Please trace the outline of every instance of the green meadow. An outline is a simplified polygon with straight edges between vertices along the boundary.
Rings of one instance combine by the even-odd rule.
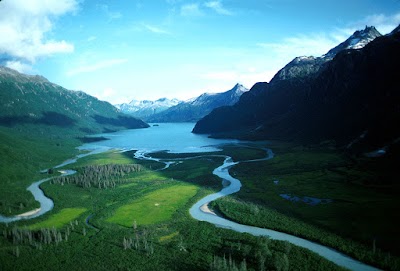
[[[157,270],[228,270],[266,270],[345,270],[313,253],[285,242],[271,240],[216,227],[208,223],[197,221],[190,217],[188,210],[199,199],[222,188],[221,180],[212,174],[213,170],[224,162],[224,155],[232,156],[235,161],[258,159],[265,157],[264,143],[245,146],[226,146],[222,152],[203,154],[180,154],[158,153],[151,155],[166,159],[174,159],[174,163],[167,169],[159,171],[165,164],[157,162],[133,159],[134,152],[111,151],[82,158],[78,162],[66,167],[77,170],[76,178],[87,178],[85,168],[92,166],[97,169],[107,169],[132,167],[138,170],[118,175],[106,175],[115,178],[115,186],[83,187],[76,183],[45,183],[41,186],[47,195],[54,200],[55,205],[52,211],[38,218],[0,225],[0,270]],[[335,151],[311,150],[281,144],[274,147],[276,156],[273,160],[238,164],[230,170],[232,175],[242,180],[243,186],[239,194],[213,202],[213,208],[225,216],[242,223],[286,231],[346,251],[341,245],[359,249],[361,253],[352,253],[356,257],[396,271],[396,254],[392,253],[391,259],[387,260],[387,251],[394,251],[380,246],[380,242],[376,241],[374,251],[371,244],[356,235],[351,239],[344,233],[345,229],[335,229],[337,225],[345,225],[335,208],[343,208],[341,204],[353,196],[352,206],[357,206],[355,199],[361,201],[376,195],[366,186],[360,195],[357,189],[348,190],[347,184],[337,176],[328,173],[332,168],[346,168],[348,161]],[[333,199],[331,204],[311,206],[298,202],[290,202],[280,197],[279,192]],[[273,184],[278,179],[279,185]]]
[[[156,190],[128,204],[122,206],[115,210],[115,214],[106,221],[128,227],[131,227],[134,219],[138,225],[148,225],[163,222],[169,220],[176,211],[187,203],[189,199],[196,195],[198,187],[193,185],[180,184]]]
[[[28,229],[35,230],[43,228],[50,228],[54,227],[57,228],[61,228],[68,223],[75,220],[83,213],[88,210],[85,208],[67,208],[60,210],[60,212],[54,214],[49,217],[48,219],[38,223],[30,225],[29,225]]]
[[[65,160],[75,156],[79,152],[73,148],[80,143],[67,129],[54,129],[51,127],[46,127],[47,131],[52,136],[47,136],[43,126],[43,132],[35,126],[31,131],[28,126],[26,130],[18,131],[0,126],[0,168],[1,176],[0,203],[0,213],[6,215],[20,214],[38,207],[38,204],[30,193],[26,189],[32,182],[49,177],[49,174],[41,174],[40,170],[46,169],[60,163]]]
[[[132,164],[141,164],[143,170],[125,175],[123,184],[119,184],[115,188],[101,189],[93,187],[84,188],[74,184],[60,184],[44,183],[42,187],[47,195],[54,200],[55,206],[52,211],[31,221],[22,221],[9,225],[0,225],[4,236],[0,240],[0,259],[2,270],[42,270],[51,269],[70,270],[82,265],[83,270],[103,269],[138,270],[207,270],[213,265],[226,264],[229,256],[231,264],[238,267],[246,263],[246,270],[257,270],[260,266],[271,270],[291,267],[292,270],[301,270],[305,265],[313,269],[342,270],[338,267],[314,254],[286,243],[266,240],[217,228],[210,224],[193,220],[188,213],[189,207],[202,197],[221,188],[221,181],[210,173],[223,162],[224,157],[199,157],[187,160],[183,158],[164,171],[157,171],[164,164],[133,159],[133,153],[110,152],[86,157],[69,166],[80,173],[82,168],[89,165],[105,166],[111,163]],[[40,243],[40,232],[46,232],[46,228],[56,228],[55,232],[63,240],[47,244]],[[23,238],[15,244],[10,234],[16,226],[39,240],[28,241]],[[132,226],[136,219],[136,228]]]
[[[398,255],[400,241],[396,233],[397,225],[393,222],[399,218],[399,187],[396,183],[389,185],[385,182],[379,183],[380,178],[385,179],[393,173],[377,168],[371,168],[371,159],[360,161],[335,149],[317,146],[305,147],[279,142],[270,142],[269,145],[275,153],[275,157],[271,160],[240,164],[231,169],[231,174],[241,180],[243,187],[239,192],[231,197],[223,198],[213,203],[214,208],[228,218],[244,224],[270,228],[303,237],[335,248],[363,261],[376,264],[388,269],[395,269],[400,268],[400,263]],[[289,195],[300,199],[307,197],[329,200],[316,205],[308,204],[302,200],[294,201],[285,199],[280,195]]]

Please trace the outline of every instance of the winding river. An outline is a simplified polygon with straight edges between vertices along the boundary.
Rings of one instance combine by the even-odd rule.
[[[86,150],[90,150],[91,152],[67,161],[54,168],[60,168],[73,163],[81,157],[111,149],[117,148],[123,150],[127,150],[132,149],[136,150],[135,157],[139,159],[153,160],[165,163],[165,167],[159,170],[165,169],[177,161],[172,159],[168,161],[151,157],[148,153],[164,150],[168,150],[175,153],[202,152],[217,151],[220,144],[235,143],[239,142],[235,140],[222,140],[210,139],[204,136],[194,135],[190,133],[193,124],[163,124],[159,126],[147,129],[123,131],[110,135],[106,134],[101,136],[111,137],[111,140],[83,145],[80,149]],[[218,216],[203,209],[210,202],[219,198],[238,192],[241,187],[241,181],[229,175],[229,169],[238,163],[259,161],[273,158],[273,151],[266,149],[267,157],[263,159],[250,160],[241,162],[233,161],[231,157],[225,155],[225,162],[214,170],[213,174],[219,177],[224,181],[228,181],[229,185],[217,193],[211,194],[203,198],[191,207],[189,211],[193,218],[202,221],[214,224],[215,226],[225,228],[239,232],[251,234],[255,236],[267,236],[273,239],[287,241],[295,245],[303,247],[308,249],[331,261],[340,266],[353,270],[361,271],[380,270],[362,263],[331,248],[288,234],[272,230],[240,224]],[[39,186],[52,178],[46,178],[32,184],[28,189],[40,204],[40,208],[17,216],[7,217],[0,215],[0,222],[8,223],[24,219],[31,219],[39,216],[49,211],[53,208],[54,204],[52,200],[44,195]],[[62,175],[69,175],[76,172],[69,170],[63,170]],[[176,139],[178,133],[181,137]]]

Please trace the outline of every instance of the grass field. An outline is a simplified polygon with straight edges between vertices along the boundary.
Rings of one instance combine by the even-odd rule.
[[[228,217],[242,223],[271,228],[301,236],[329,245],[361,259],[381,264],[386,261],[386,268],[400,263],[398,259],[394,260],[392,256],[398,255],[400,241],[396,233],[398,226],[391,222],[399,219],[399,187],[395,184],[388,186],[385,182],[381,185],[374,180],[379,179],[380,172],[365,168],[355,163],[351,158],[333,149],[314,147],[304,147],[275,142],[271,147],[275,152],[276,156],[272,160],[250,163],[240,164],[231,169],[231,174],[239,178],[242,182],[243,186],[240,192],[234,195],[240,201],[231,201],[224,199],[217,201],[216,208]],[[331,203],[312,205],[300,201],[296,202],[284,199],[280,194],[287,194],[299,197],[311,197],[331,200]]]
[[[52,167],[73,156],[79,152],[73,148],[79,144],[77,139],[69,138],[68,134],[62,138],[55,133],[50,136],[40,136],[34,133],[20,133],[12,129],[6,128],[0,126],[0,166],[1,178],[0,201],[0,213],[6,215],[20,214],[38,207],[39,206],[32,196],[26,189],[32,182],[48,177],[47,174],[40,174],[40,170]],[[48,127],[48,131],[53,130]]]
[[[258,238],[217,228],[210,224],[192,220],[188,213],[189,207],[200,198],[221,188],[221,181],[210,172],[224,161],[222,157],[207,157],[183,160],[164,171],[153,171],[151,167],[161,168],[163,164],[136,160],[128,153],[104,153],[86,158],[73,166],[77,169],[88,164],[107,164],[111,162],[132,163],[142,163],[143,171],[125,176],[127,183],[120,185],[113,189],[83,188],[75,185],[61,185],[46,183],[42,185],[47,195],[54,199],[55,206],[52,212],[31,221],[21,221],[15,224],[21,228],[28,227],[32,229],[57,226],[62,236],[66,226],[70,230],[68,222],[76,221],[67,241],[51,245],[40,245],[40,250],[28,245],[15,245],[9,240],[0,237],[0,266],[2,270],[46,270],[51,269],[72,270],[79,266],[84,266],[83,270],[102,270],[106,269],[133,270],[208,270],[215,257],[222,259],[228,254],[238,266],[245,258],[249,269],[257,270],[261,265],[270,270],[274,270],[290,263],[291,270],[302,270],[305,266],[310,270],[343,270],[329,262],[305,250],[280,242],[271,241],[267,243],[260,242]],[[139,248],[124,250],[123,241],[129,238],[139,238]],[[114,218],[126,228],[106,221]],[[133,232],[132,223],[137,219],[137,230]],[[90,215],[90,222],[95,228],[86,224],[86,218]],[[1,233],[8,227],[0,225]],[[144,246],[145,242],[151,249],[152,253]],[[144,220],[136,216],[140,213]],[[131,216],[130,212],[136,213]]]
[[[35,230],[43,228],[53,228],[51,227],[60,228],[62,227],[71,221],[75,220],[87,210],[86,208],[66,208],[64,209],[63,209],[59,212],[52,215],[46,220],[41,222],[30,225],[28,228],[32,230]]]
[[[108,222],[115,223],[127,227],[132,227],[134,219],[138,225],[146,225],[163,222],[169,220],[176,211],[187,203],[189,199],[196,195],[198,188],[197,186],[183,184],[181,185],[176,185],[156,190],[130,203],[120,207],[116,210],[114,215],[107,219]]]
[[[124,175],[124,184],[119,184],[115,188],[101,189],[95,187],[85,188],[70,184],[65,185],[45,183],[42,186],[46,194],[54,200],[55,206],[51,212],[34,220],[17,222],[12,225],[0,224],[0,234],[15,227],[37,229],[44,227],[57,227],[63,237],[66,230],[71,231],[68,240],[53,244],[34,246],[27,244],[13,243],[12,239],[0,238],[0,270],[74,270],[78,267],[87,270],[209,270],[211,265],[231,258],[237,267],[245,260],[247,270],[344,270],[308,251],[284,242],[279,242],[222,229],[204,222],[193,220],[187,210],[198,200],[208,194],[217,191],[221,188],[221,180],[212,174],[213,169],[222,164],[224,157],[206,156],[189,159],[193,154],[178,155],[160,154],[165,157],[172,156],[178,160],[166,170],[156,171],[164,166],[161,162],[134,160],[132,152],[122,153],[112,151],[87,157],[70,166],[80,171],[81,167],[89,165],[128,164],[140,163],[144,170]],[[243,180],[243,190],[239,193],[240,201],[217,202],[219,207],[239,208],[235,214],[245,213],[248,218],[256,218],[248,224],[261,222],[260,217],[268,218],[268,211],[280,221],[291,220],[305,227],[310,227],[299,214],[307,214],[308,206],[298,208],[275,194],[281,190],[274,187],[273,180],[279,179],[286,192],[300,194],[300,188],[292,180],[302,181],[301,163],[304,159],[308,169],[319,163],[316,157],[308,159],[305,154],[296,162],[298,171],[291,174],[277,174],[284,168],[291,168],[290,163],[283,160],[272,167],[266,162],[243,163],[231,168],[231,174]],[[247,160],[265,157],[264,144],[258,147],[252,144],[251,148],[231,146],[216,154],[229,154],[237,160]],[[326,156],[328,166],[335,164],[338,156],[333,151]],[[323,190],[309,187],[304,194],[323,196]],[[285,154],[285,147],[277,148],[277,155]],[[133,240],[135,245],[127,248],[127,240]],[[72,230],[68,226],[72,220],[77,222]],[[278,168],[272,175],[268,168]],[[136,219],[137,229],[131,227]],[[271,205],[267,204],[267,198],[271,197]],[[239,215],[233,220],[242,220]],[[319,184],[310,182],[310,186]],[[282,208],[273,208],[274,204]],[[223,210],[229,216],[229,210]],[[292,213],[288,210],[294,206]],[[85,224],[89,216],[89,224]]]

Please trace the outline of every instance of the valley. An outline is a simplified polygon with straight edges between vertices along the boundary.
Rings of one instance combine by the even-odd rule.
[[[400,186],[398,180],[398,163],[400,159],[400,134],[397,127],[400,122],[400,99],[397,81],[399,70],[395,68],[400,60],[400,26],[383,36],[374,26],[366,26],[321,56],[298,56],[287,64],[268,82],[258,82],[249,90],[239,83],[229,90],[221,93],[205,93],[186,101],[164,98],[153,101],[145,100],[113,105],[81,91],[67,89],[37,75],[27,75],[0,64],[0,270],[262,270],[400,270],[400,240],[397,222],[400,217]],[[242,65],[238,62],[227,72],[208,71],[194,72],[201,79],[241,78],[235,69]],[[116,65],[127,64],[128,59],[109,60],[85,69],[65,73],[70,77]],[[219,2],[206,2],[203,7],[226,13]],[[156,34],[170,35],[170,33],[144,24],[140,25]],[[115,92],[104,83],[102,95],[109,97]],[[185,62],[184,69],[194,68]],[[255,72],[254,67],[245,67],[249,71]],[[272,46],[258,43],[258,47]]]
[[[222,264],[229,256],[232,265],[248,270],[262,268],[301,270],[306,266],[313,270],[342,270],[328,261],[304,249],[285,242],[253,237],[215,226],[206,222],[195,221],[189,214],[190,207],[203,197],[221,189],[221,179],[212,173],[229,155],[235,161],[245,161],[230,167],[230,174],[243,181],[243,187],[237,194],[223,198],[211,203],[212,208],[222,216],[244,224],[270,228],[289,233],[327,245],[363,261],[385,269],[389,268],[396,269],[398,258],[383,251],[391,250],[378,240],[372,247],[370,239],[355,234],[360,231],[356,229],[349,234],[338,231],[334,220],[343,221],[337,214],[327,209],[342,209],[342,200],[357,213],[358,225],[368,225],[372,215],[380,212],[369,209],[363,216],[363,205],[357,206],[357,202],[349,202],[348,198],[358,198],[364,202],[358,189],[347,191],[347,199],[339,199],[340,192],[335,196],[329,187],[333,181],[336,186],[348,186],[345,181],[337,177],[318,181],[320,168],[346,167],[348,162],[334,151],[322,148],[306,149],[285,143],[275,142],[256,143],[226,141],[221,151],[215,152],[207,142],[206,137],[197,137],[198,143],[181,140],[175,145],[173,153],[159,152],[164,149],[161,145],[144,141],[143,149],[147,154],[135,150],[122,152],[111,148],[115,144],[123,149],[142,137],[134,134],[164,134],[159,129],[166,129],[165,134],[170,134],[167,124],[143,130],[133,130],[129,133],[123,131],[110,137],[111,140],[85,144],[82,149],[93,150],[90,145],[108,151],[83,157],[75,163],[63,166],[77,171],[76,178],[85,173],[88,167],[105,168],[103,175],[111,165],[120,165],[121,169],[128,166],[137,169],[115,178],[115,185],[86,187],[74,181],[74,175],[62,179],[58,177],[41,185],[45,192],[55,203],[52,211],[32,220],[21,220],[16,223],[17,227],[5,224],[0,225],[3,233],[1,258],[6,270],[12,266],[22,270],[33,256],[42,264],[31,269],[43,270],[51,266],[69,267],[70,261],[83,263],[90,268],[99,268],[97,259],[107,258],[102,267],[114,268],[117,263],[116,259],[107,257],[110,252],[123,262],[118,263],[121,268],[132,266],[146,270],[156,268],[168,270],[182,270],[182,266],[187,266],[187,270],[208,270],[209,266]],[[318,206],[289,202],[278,195],[282,192],[318,197],[331,197],[332,203]],[[42,243],[40,235],[46,228],[60,233],[61,239],[51,239],[50,244]],[[191,124],[171,124],[175,132],[180,129],[190,136]],[[388,234],[384,231],[372,227],[362,230],[364,234]],[[307,185],[298,183],[305,175],[317,173]],[[274,148],[275,158],[266,161],[266,148]],[[33,234],[32,240],[27,233],[22,233],[22,237],[15,239],[17,228]],[[379,206],[387,209],[392,203],[386,198]],[[279,175],[283,167],[292,168],[292,172],[284,170],[287,174]],[[186,149],[204,153],[178,153]],[[319,223],[321,214],[325,214],[326,223]],[[388,221],[397,214],[386,213]],[[59,255],[70,255],[68,261]],[[301,155],[300,162],[292,159]],[[210,146],[202,150],[201,144]],[[114,182],[112,177],[104,180]],[[310,214],[318,218],[315,222]],[[356,172],[352,176],[363,175]],[[278,186],[273,182],[279,179]],[[376,238],[381,241],[382,235]],[[129,134],[135,135],[132,139]]]

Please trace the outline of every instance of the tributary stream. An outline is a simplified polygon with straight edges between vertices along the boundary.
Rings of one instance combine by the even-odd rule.
[[[165,163],[165,170],[177,160],[166,161],[159,159],[150,157],[148,153],[159,151],[168,150],[175,153],[202,152],[217,151],[217,145],[231,143],[240,143],[235,140],[223,140],[211,139],[204,136],[194,135],[190,133],[193,124],[183,123],[185,124],[165,124],[147,129],[133,130],[122,131],[114,134],[102,134],[111,140],[82,145],[81,149],[91,151],[91,153],[98,153],[109,149],[132,150],[137,150],[135,158],[155,160]],[[365,271],[374,270],[380,270],[360,262],[348,256],[333,249],[299,237],[284,233],[268,229],[244,225],[234,222],[216,215],[210,212],[204,211],[204,207],[210,202],[222,197],[238,192],[241,187],[241,181],[229,175],[229,168],[239,163],[248,162],[253,162],[273,158],[273,151],[266,149],[267,157],[264,159],[238,162],[232,161],[232,157],[226,156],[223,164],[215,169],[213,173],[224,181],[228,181],[230,184],[217,193],[211,194],[203,198],[191,207],[189,211],[192,217],[195,219],[213,224],[216,226],[232,230],[243,233],[247,233],[257,236],[267,236],[272,239],[286,241],[298,246],[306,248],[331,261],[340,266],[353,270]],[[28,189],[40,204],[40,208],[24,214],[8,217],[0,215],[0,222],[9,223],[23,219],[32,219],[48,212],[53,208],[54,204],[52,200],[44,195],[39,186],[52,178],[47,178],[31,184]],[[82,155],[74,159],[69,160],[55,167],[60,168],[75,162]],[[75,172],[68,170],[63,170],[63,174],[68,175]]]

